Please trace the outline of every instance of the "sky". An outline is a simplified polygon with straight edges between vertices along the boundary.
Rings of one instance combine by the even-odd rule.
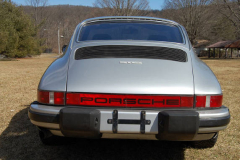
[[[58,5],[58,4],[62,5],[64,4],[75,5],[92,6],[95,1],[96,0],[48,0],[48,4],[51,5]],[[149,4],[151,9],[154,9],[161,10],[164,0],[149,0]],[[26,0],[12,0],[12,2],[16,3],[18,5],[26,5]]]

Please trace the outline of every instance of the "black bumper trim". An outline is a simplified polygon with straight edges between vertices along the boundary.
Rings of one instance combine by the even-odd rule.
[[[60,117],[59,119],[59,114],[55,115],[56,114],[52,114],[40,113],[29,110],[28,115],[30,119],[35,121],[40,122],[52,123],[59,124],[60,120],[59,121]]]
[[[59,114],[55,115],[56,114],[52,114],[40,113],[29,110],[28,115],[30,119],[35,121],[40,122],[52,123],[59,124],[60,122]],[[225,126],[229,124],[230,120],[230,116],[226,116],[228,117],[220,117],[212,119],[206,119],[208,120],[202,119],[200,119],[199,122],[199,127],[216,127]]]
[[[226,117],[225,117],[210,119],[204,120],[206,119],[200,119],[200,123],[199,126],[202,127],[217,127],[224,126],[228,124],[229,124],[230,120],[230,115]]]

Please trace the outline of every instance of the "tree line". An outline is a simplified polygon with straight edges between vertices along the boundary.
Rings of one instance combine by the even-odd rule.
[[[34,27],[30,17],[24,13],[22,9],[18,7],[11,3],[11,1],[4,0],[0,0],[0,33],[0,54],[4,55],[7,57],[24,57],[28,55],[39,54],[41,53],[41,49],[39,45],[39,39],[36,38],[38,27]]]
[[[46,52],[58,52],[58,29],[60,34],[60,40],[61,46],[68,43],[77,24],[88,18],[104,16],[145,16],[165,18],[173,20],[179,23],[185,27],[193,44],[196,44],[197,40],[208,40],[213,43],[222,40],[231,40],[240,39],[240,0],[165,0],[163,10],[152,10],[150,9],[148,0],[96,0],[93,7],[66,5],[62,5],[48,6],[48,0],[27,0],[27,6],[17,6],[9,0],[0,0],[1,4],[0,9],[0,13],[4,15],[4,17],[0,17],[2,23],[0,25],[0,36],[3,37],[0,46],[0,53],[10,57],[23,57],[29,54],[39,54],[41,51]]]

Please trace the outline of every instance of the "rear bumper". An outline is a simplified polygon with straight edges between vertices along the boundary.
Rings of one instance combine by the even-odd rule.
[[[191,110],[193,111],[185,110],[147,110],[140,109],[133,110],[122,108],[114,109],[110,108],[104,109],[100,108],[78,107],[71,106],[65,107],[61,107],[42,105],[35,102],[31,104],[28,115],[31,121],[36,126],[49,129],[54,135],[73,137],[98,138],[115,138],[153,139],[182,141],[201,140],[210,139],[217,132],[225,129],[230,121],[230,114],[227,107],[223,106],[221,108],[208,110]]]

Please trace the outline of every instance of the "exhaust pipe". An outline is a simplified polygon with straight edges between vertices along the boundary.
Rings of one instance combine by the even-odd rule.
[[[48,139],[54,135],[48,130],[43,128],[38,127],[39,133],[39,134],[41,141]]]

